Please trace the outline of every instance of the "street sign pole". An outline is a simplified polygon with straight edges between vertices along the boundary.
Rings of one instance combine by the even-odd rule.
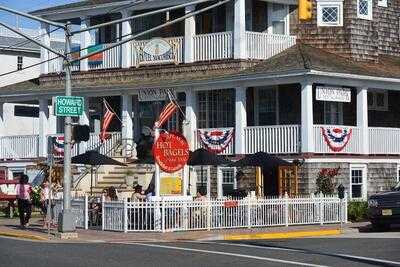
[[[71,232],[75,231],[74,219],[73,214],[71,208],[71,149],[72,123],[71,116],[65,116],[64,139],[64,168],[63,191],[63,208],[62,212],[61,221],[59,225],[59,232]],[[64,62],[65,74],[65,96],[71,96],[71,67],[70,58],[71,44],[70,27],[70,23],[67,23],[66,27],[65,36],[65,51],[66,57]]]

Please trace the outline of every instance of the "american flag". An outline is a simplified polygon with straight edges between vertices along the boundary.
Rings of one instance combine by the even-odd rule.
[[[159,119],[155,122],[154,127],[155,128],[159,128],[163,126],[173,114],[178,108],[178,106],[174,101],[170,101],[164,108],[160,114],[159,117]]]
[[[107,138],[107,130],[112,120],[116,114],[112,111],[110,109],[108,105],[104,99],[104,106],[106,111],[104,115],[104,117],[102,123],[100,138],[101,142],[104,142]]]

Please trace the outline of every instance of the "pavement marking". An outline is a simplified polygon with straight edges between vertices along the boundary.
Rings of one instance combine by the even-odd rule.
[[[306,252],[310,252],[310,250],[306,250],[291,248],[272,247],[270,246],[262,246],[246,244],[231,243],[219,242],[196,241],[195,241],[188,241],[191,243],[213,244],[218,244],[230,246],[246,247],[251,248],[256,248],[268,250],[280,250],[284,251],[301,252],[305,253]],[[393,265],[400,266],[400,262],[387,260],[383,259],[367,257],[353,255],[336,253],[320,252],[316,252],[314,253],[319,254],[327,256],[340,257],[349,259],[353,259],[369,261],[377,263],[388,264]]]
[[[9,237],[25,239],[35,240],[46,241],[49,239],[41,236],[24,233],[8,231],[0,231],[0,236]]]
[[[285,239],[292,238],[309,237],[324,236],[335,235],[339,235],[342,233],[340,229],[330,229],[328,230],[303,231],[282,232],[264,233],[241,234],[231,235],[224,235],[224,240],[229,241],[247,240],[268,239]]]
[[[162,245],[145,243],[127,242],[126,243],[122,242],[121,243],[121,244],[125,244],[143,246],[158,248],[163,248],[165,249],[178,250],[196,252],[220,255],[229,256],[252,259],[264,261],[274,262],[293,265],[299,266],[322,267],[327,267],[327,265],[321,265],[308,263],[300,262],[285,260],[274,258],[262,257],[250,255],[236,253],[232,253],[219,251],[214,251],[198,249],[181,247]],[[214,242],[209,242],[212,243]]]

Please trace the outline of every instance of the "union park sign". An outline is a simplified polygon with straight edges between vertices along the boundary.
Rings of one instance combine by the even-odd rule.
[[[79,116],[83,114],[84,106],[84,101],[83,97],[71,96],[55,96],[57,97],[53,98],[53,102],[54,112],[56,116],[68,116],[75,117]]]
[[[159,134],[159,138],[155,142],[153,146],[153,155],[155,160],[160,167],[164,172],[171,173],[175,172],[183,168],[187,162],[189,157],[189,146],[184,136],[177,132],[164,132]]]

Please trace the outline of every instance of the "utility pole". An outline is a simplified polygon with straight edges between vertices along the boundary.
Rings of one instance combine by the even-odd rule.
[[[63,210],[61,220],[59,224],[59,232],[71,232],[75,230],[74,219],[73,214],[71,208],[71,156],[72,134],[72,121],[71,116],[65,117],[64,134],[64,162],[63,197]],[[71,65],[70,61],[71,53],[71,39],[70,22],[67,22],[65,32],[65,56],[64,60],[65,78],[65,96],[71,96],[72,92],[71,85]]]

